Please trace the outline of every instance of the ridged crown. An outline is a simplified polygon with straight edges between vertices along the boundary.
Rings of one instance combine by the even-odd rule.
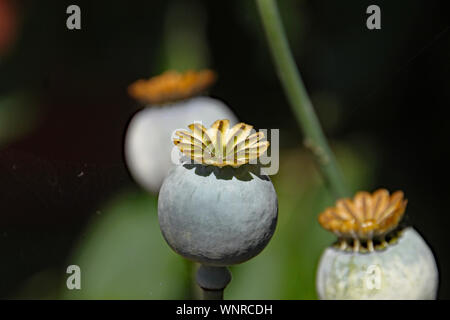
[[[341,199],[337,201],[334,207],[328,208],[319,215],[319,222],[322,227],[334,233],[341,238],[353,238],[363,240],[369,240],[374,238],[383,236],[397,227],[406,209],[407,202],[402,191],[397,191],[391,195],[386,189],[379,189],[371,194],[365,191],[359,192],[355,195],[353,199]]]
[[[238,167],[249,162],[254,159],[256,159],[266,151],[269,145],[268,141],[264,140],[264,132],[258,132],[252,133],[253,126],[243,123],[239,123],[230,128],[229,120],[216,120],[211,127],[207,129],[199,123],[195,123],[188,126],[191,131],[183,130],[179,130],[175,132],[176,137],[173,141],[176,146],[180,149],[182,153],[198,163],[206,165],[213,165],[219,167],[229,166]]]

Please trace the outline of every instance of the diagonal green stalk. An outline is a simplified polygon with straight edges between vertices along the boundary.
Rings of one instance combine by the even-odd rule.
[[[300,75],[298,71],[289,46],[282,23],[277,5],[274,0],[256,0],[256,1],[266,34],[278,75],[280,79],[293,111],[305,137],[304,143],[313,153],[318,161],[322,172],[336,197],[342,197],[348,195],[346,186],[342,175],[334,155],[329,146],[313,107]]]

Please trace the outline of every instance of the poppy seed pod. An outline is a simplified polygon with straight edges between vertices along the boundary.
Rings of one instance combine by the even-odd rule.
[[[217,118],[230,118],[232,123],[236,123],[237,119],[231,110],[219,100],[204,96],[195,96],[211,84],[214,80],[214,75],[210,70],[199,72],[190,71],[183,74],[170,71],[149,80],[140,80],[132,84],[129,88],[130,95],[149,106],[136,113],[130,121],[125,138],[125,159],[130,172],[136,182],[152,193],[158,192],[164,179],[172,165],[171,156],[172,146],[166,143],[175,130],[195,121],[201,121],[207,125],[211,125]]]
[[[371,194],[364,192],[357,193],[353,200],[347,199],[342,199],[337,202],[335,207],[326,209],[319,217],[320,224],[326,229],[335,233],[339,239],[334,245],[326,249],[320,260],[317,274],[316,285],[319,298],[324,299],[436,299],[438,283],[438,273],[433,254],[421,236],[411,227],[399,228],[398,224],[402,217],[406,207],[406,202],[403,198],[403,194],[400,190],[390,196],[387,190],[381,189]]]
[[[261,132],[250,135],[252,127],[242,123],[236,125],[229,130],[229,120],[221,120],[215,122],[209,130],[198,124],[188,126],[192,131],[178,131],[174,142],[185,155],[195,162],[188,161],[171,169],[161,188],[158,201],[158,217],[163,236],[173,250],[188,259],[210,266],[226,266],[241,263],[255,256],[262,251],[273,235],[276,226],[278,209],[277,198],[274,188],[268,176],[260,174],[258,165],[247,163],[266,151],[269,142],[261,140],[265,137]]]

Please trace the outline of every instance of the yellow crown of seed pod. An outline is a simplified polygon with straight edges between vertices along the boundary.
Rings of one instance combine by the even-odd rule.
[[[181,151],[185,155],[189,157],[197,163],[222,167],[227,166],[238,167],[260,157],[269,148],[269,142],[264,140],[264,132],[258,132],[252,133],[253,126],[243,123],[238,123],[229,129],[229,120],[216,120],[211,127],[207,129],[199,123],[195,123],[188,126],[191,131],[183,130],[178,130],[175,134],[174,143]]]
[[[198,94],[210,87],[216,81],[216,74],[210,70],[195,71],[190,70],[183,73],[172,71],[168,71],[160,75],[151,78],[147,80],[141,79],[131,84],[128,88],[128,92],[134,99],[151,104],[160,104],[167,103],[189,98]]]
[[[334,233],[339,237],[344,238],[354,238],[366,240],[370,240],[376,237],[381,237],[396,228],[402,217],[406,208],[407,202],[402,191],[398,191],[390,195],[386,189],[380,189],[371,194],[365,191],[356,193],[353,199],[341,199],[336,202],[335,207],[327,208],[324,212],[319,215],[319,222],[323,228]]]

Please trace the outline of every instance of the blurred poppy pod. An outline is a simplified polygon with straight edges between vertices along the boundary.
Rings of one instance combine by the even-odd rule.
[[[174,167],[167,176],[160,190],[158,202],[158,215],[161,229],[164,237],[173,250],[188,259],[212,266],[226,266],[241,263],[257,255],[267,245],[273,234],[276,226],[278,209],[276,192],[268,176],[260,174],[257,158],[266,151],[269,143],[265,141],[262,133],[251,134],[252,127],[241,122],[230,128],[228,120],[218,120],[208,129],[198,124],[189,125],[191,131],[183,130],[177,131],[174,142],[185,156],[183,163]]]
[[[353,199],[341,199],[337,201],[335,207],[327,208],[319,217],[319,223],[326,229],[337,235],[338,241],[332,246],[326,249],[321,258],[318,269],[316,283],[318,294],[321,299],[436,299],[438,280],[438,273],[433,254],[421,236],[412,227],[398,227],[403,216],[407,202],[404,198],[403,192],[398,191],[390,195],[386,189],[380,189],[371,194],[367,192],[358,192]]]
[[[238,120],[231,110],[221,101],[208,97],[199,95],[215,81],[216,75],[210,70],[202,71],[188,71],[184,73],[169,71],[148,80],[139,80],[129,86],[128,91],[131,96],[148,107],[134,114],[128,127],[125,139],[125,159],[131,174],[138,184],[153,193],[157,193],[168,171],[172,165],[171,156],[172,147],[170,143],[171,135],[176,129],[185,127],[190,123],[197,121],[210,125],[218,118],[229,118],[233,124]]]

